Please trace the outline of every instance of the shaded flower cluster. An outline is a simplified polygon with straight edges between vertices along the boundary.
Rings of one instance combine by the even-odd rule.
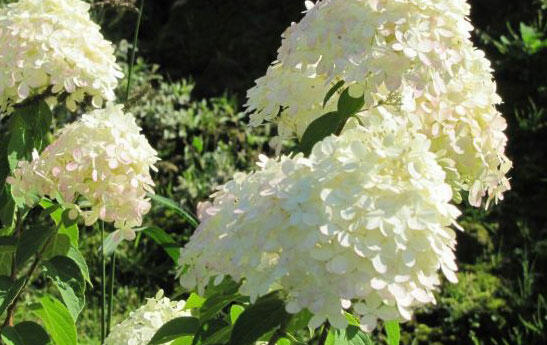
[[[164,297],[163,291],[160,290],[154,298],[149,298],[146,304],[135,311],[131,312],[128,318],[122,322],[114,326],[111,332],[105,340],[105,345],[147,345],[159,328],[169,321],[179,317],[190,316],[190,312],[185,310],[185,301],[172,301],[168,298]],[[168,341],[167,345],[173,343]]]
[[[62,99],[69,110],[74,111],[79,103],[87,97],[91,97],[91,103],[97,108],[101,107],[105,100],[111,101],[115,99],[114,91],[122,75],[120,67],[116,64],[113,45],[102,37],[99,26],[90,19],[89,4],[80,0],[21,0],[0,9],[0,114],[7,114],[11,112],[14,105],[34,96],[46,93],[53,95],[50,102],[56,102]]]
[[[392,107],[404,110],[400,113],[414,115],[418,122],[417,130],[431,140],[433,149],[447,173],[447,181],[453,188],[455,200],[460,201],[459,191],[469,191],[469,202],[474,206],[480,206],[484,197],[488,202],[501,199],[503,192],[510,188],[506,174],[512,165],[504,153],[507,139],[504,133],[506,122],[495,107],[501,100],[497,94],[490,64],[483,52],[473,47],[470,37],[472,27],[467,18],[470,8],[465,0],[322,0],[314,4],[308,1],[308,11],[303,19],[286,30],[277,58],[264,77],[257,80],[257,85],[248,92],[248,108],[251,113],[251,125],[257,126],[266,121],[277,122],[281,138],[301,137],[310,122],[335,107],[335,97],[323,108],[322,102],[327,91],[337,82],[358,83],[365,87],[368,105],[373,106],[395,95],[402,101]]]
[[[394,320],[409,320],[414,307],[435,301],[433,291],[440,285],[439,270],[451,281],[457,281],[454,248],[456,219],[461,213],[450,202],[452,198],[451,188],[445,181],[446,174],[430,151],[431,143],[425,135],[408,130],[405,118],[381,107],[368,112],[364,126],[353,120],[339,137],[331,136],[315,145],[308,159],[301,154],[271,159],[261,156],[258,171],[250,174],[238,174],[214,194],[212,202],[200,205],[199,213],[202,222],[186,247],[180,251],[181,283],[186,288],[202,291],[213,277],[219,283],[225,275],[243,283],[239,292],[254,299],[276,289],[283,289],[288,293],[287,312],[296,313],[305,308],[314,314],[308,326],[315,328],[328,319],[334,327],[343,328],[347,325],[344,310],[351,311],[360,317],[362,327],[366,332],[374,329],[377,319]]]
[[[96,110],[83,116],[80,120],[68,125],[60,131],[56,140],[40,154],[36,152],[32,161],[20,161],[12,177],[7,180],[12,186],[12,193],[15,199],[30,206],[34,205],[36,198],[46,196],[54,199],[67,208],[77,210],[85,220],[86,225],[91,225],[99,219],[113,223],[125,238],[130,239],[135,235],[131,228],[141,225],[143,216],[148,212],[151,206],[146,194],[153,193],[153,182],[151,178],[150,171],[158,160],[156,151],[152,148],[136,123],[133,115],[124,113],[120,105],[107,105],[106,109]]]

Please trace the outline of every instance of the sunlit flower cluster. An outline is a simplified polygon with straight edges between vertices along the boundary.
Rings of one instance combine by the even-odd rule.
[[[97,24],[91,21],[89,13],[89,4],[80,0],[20,0],[0,9],[0,115],[10,113],[14,105],[36,95],[47,93],[56,96],[49,99],[53,102],[63,100],[68,109],[73,111],[88,95],[95,107],[101,107],[104,100],[110,101],[114,99],[114,91],[122,74],[120,68],[116,63],[112,44],[104,39]]]
[[[91,225],[99,219],[114,223],[115,227],[123,231],[123,236],[130,240],[134,235],[131,228],[141,225],[143,216],[148,212],[151,206],[146,194],[153,192],[153,183],[150,173],[158,159],[155,151],[149,144],[131,114],[124,113],[121,106],[109,105],[104,109],[94,111],[62,129],[55,141],[40,154],[36,153],[31,162],[21,161],[8,181],[12,186],[12,193],[15,199],[30,205],[35,204],[35,196],[47,196],[56,200],[67,208],[77,210],[84,218],[86,225]]]
[[[301,21],[290,26],[284,34],[278,57],[265,76],[257,80],[257,85],[248,92],[248,108],[251,113],[251,124],[256,127],[265,121],[277,122],[281,138],[301,137],[309,123],[331,109],[337,100],[334,96],[323,110],[322,103],[325,95],[335,82],[360,83],[365,87],[369,107],[395,94],[403,102],[393,106],[418,115],[420,122],[419,131],[430,138],[433,150],[442,158],[441,163],[447,172],[447,180],[453,188],[456,201],[461,190],[469,191],[469,202],[479,207],[484,197],[488,201],[501,199],[509,184],[505,176],[512,165],[504,153],[507,138],[504,133],[506,123],[495,107],[501,100],[497,94],[490,64],[483,52],[474,48],[470,38],[472,27],[467,18],[470,8],[465,0],[322,0],[314,4],[308,1],[308,11]]]
[[[213,195],[213,201],[201,205],[199,212],[202,222],[189,243],[181,252],[181,284],[187,288],[202,291],[213,277],[218,284],[225,275],[243,283],[239,291],[253,300],[275,289],[283,289],[288,293],[287,312],[296,313],[305,308],[314,314],[308,326],[317,327],[327,319],[334,327],[343,328],[347,325],[343,312],[350,309],[359,316],[363,330],[371,332],[379,318],[386,320],[409,320],[414,307],[435,301],[433,292],[440,283],[439,270],[452,282],[457,281],[454,250],[456,218],[461,214],[450,202],[452,198],[451,188],[445,181],[445,173],[430,150],[430,141],[425,135],[411,132],[400,116],[395,116],[382,107],[369,112],[365,126],[350,122],[340,137],[331,136],[317,144],[308,159],[301,154],[291,157],[283,156],[278,159],[260,158],[259,171],[249,174],[238,174]]]
[[[190,311],[184,310],[186,301],[172,301],[164,296],[162,291],[160,290],[155,298],[148,299],[147,303],[135,311],[131,312],[127,319],[113,327],[112,331],[105,340],[105,345],[147,345],[160,327],[172,320],[179,317],[190,316]],[[173,342],[168,342],[167,345]]]

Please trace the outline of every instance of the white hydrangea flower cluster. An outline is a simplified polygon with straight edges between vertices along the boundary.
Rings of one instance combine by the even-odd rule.
[[[156,151],[152,148],[136,123],[133,115],[124,113],[121,106],[109,104],[106,108],[83,115],[81,119],[63,128],[55,141],[40,154],[35,153],[32,162],[20,161],[18,167],[7,181],[11,184],[13,197],[31,206],[36,202],[33,196],[46,196],[53,198],[66,207],[77,211],[84,218],[86,225],[91,225],[99,219],[109,222],[113,222],[115,227],[120,230],[123,237],[130,239],[135,235],[131,228],[141,225],[143,216],[150,210],[151,205],[145,194],[153,192],[153,183],[150,173],[158,159]]]
[[[188,289],[197,288],[201,292],[213,277],[218,284],[226,275],[243,283],[239,291],[253,300],[275,289],[283,289],[288,293],[287,312],[296,313],[305,308],[314,314],[308,326],[315,328],[327,319],[335,328],[346,328],[347,322],[343,310],[350,310],[360,317],[362,328],[366,331],[374,330],[377,320],[409,320],[414,307],[435,301],[433,291],[440,285],[439,270],[452,282],[457,281],[454,250],[456,233],[451,229],[461,212],[451,204],[452,192],[445,180],[446,174],[430,150],[431,143],[425,135],[409,131],[401,116],[392,115],[385,107],[369,111],[365,127],[351,121],[340,137],[332,136],[315,145],[309,159],[300,154],[272,159],[261,156],[258,172],[250,174],[239,174],[215,193],[213,202],[201,205],[199,212],[202,222],[186,247],[180,251],[181,284]]]
[[[483,52],[473,47],[470,37],[472,27],[467,18],[470,8],[465,0],[322,0],[314,4],[308,1],[308,12],[299,23],[291,25],[284,34],[278,57],[265,76],[257,80],[257,85],[248,92],[248,108],[251,113],[251,125],[257,126],[266,121],[277,122],[281,138],[301,137],[310,122],[333,108],[336,101],[334,96],[323,111],[322,104],[325,94],[338,81],[362,84],[367,91],[367,105],[372,106],[394,94],[403,101],[397,107],[403,110],[402,114],[413,113],[419,117],[419,131],[432,141],[432,150],[442,157],[441,162],[457,199],[461,190],[469,191],[469,200],[472,205],[479,207],[484,197],[488,201],[502,199],[502,193],[510,188],[506,174],[512,165],[504,153],[507,139],[504,133],[506,122],[495,107],[501,100],[497,94],[490,64]]]
[[[111,101],[115,99],[114,90],[123,74],[120,67],[116,64],[113,45],[102,37],[99,26],[90,19],[89,11],[90,5],[82,0],[20,0],[0,9],[0,114],[8,114],[15,104],[19,103],[30,97],[49,92],[57,97],[62,94],[68,109],[74,111],[79,103],[87,96],[91,97],[93,105],[98,108],[102,106],[104,100]]]
[[[185,301],[172,301],[168,298],[164,297],[164,293],[160,290],[155,298],[148,299],[147,303],[135,311],[130,313],[129,318],[118,324],[113,327],[111,332],[105,340],[105,345],[147,345],[157,331],[166,323],[178,317],[191,316],[190,311],[185,310]],[[167,345],[173,342],[168,342]]]

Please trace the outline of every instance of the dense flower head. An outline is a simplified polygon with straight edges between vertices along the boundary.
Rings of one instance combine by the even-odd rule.
[[[395,94],[402,102],[394,107],[416,114],[420,121],[419,131],[430,138],[433,150],[444,158],[442,162],[457,200],[461,190],[469,191],[469,202],[475,206],[480,206],[484,196],[488,201],[501,199],[503,192],[510,188],[505,176],[512,164],[504,154],[507,139],[504,133],[506,122],[495,107],[501,100],[497,94],[490,64],[483,52],[473,47],[470,37],[472,27],[467,18],[470,8],[465,0],[322,0],[313,5],[307,1],[309,9],[301,21],[290,26],[283,35],[283,40],[276,60],[266,73],[248,93],[248,108],[251,113],[251,125],[257,126],[267,120],[278,123],[280,137],[301,137],[311,122],[335,106],[335,96],[322,110],[322,102],[326,93],[336,82],[358,83],[365,87],[368,108]]]
[[[56,96],[62,96],[69,110],[75,110],[78,103],[83,101],[87,95],[91,97],[93,106],[100,107],[104,100],[110,101],[114,99],[114,91],[122,74],[120,68],[115,61],[113,45],[104,39],[100,31],[100,27],[90,19],[88,3],[80,0],[19,0],[0,9],[0,114],[9,113],[14,105],[30,97],[48,92]]]
[[[41,154],[35,153],[32,161],[21,161],[8,181],[12,186],[12,193],[15,198],[29,205],[33,205],[36,196],[47,196],[55,199],[69,209],[77,210],[84,218],[86,225],[91,225],[99,219],[113,223],[117,229],[126,230],[125,235],[129,237],[134,236],[130,229],[141,225],[143,216],[149,211],[151,205],[146,196],[147,192],[153,193],[153,183],[150,173],[158,159],[156,151],[152,148],[136,123],[133,115],[124,113],[121,106],[109,104],[106,108],[83,115],[81,119],[63,128],[54,142],[45,149]]]
[[[181,283],[185,288],[203,290],[212,278],[219,283],[226,275],[241,283],[240,292],[254,299],[276,289],[284,289],[288,296],[286,310],[294,314],[306,308],[314,314],[308,326],[317,327],[327,319],[338,329],[347,326],[343,311],[350,310],[359,316],[363,330],[372,331],[378,319],[391,320],[408,320],[414,307],[435,302],[433,292],[440,283],[439,270],[451,281],[457,281],[454,250],[456,218],[461,214],[451,203],[452,194],[450,186],[445,183],[445,173],[430,150],[430,142],[426,136],[409,131],[401,120],[382,107],[369,111],[368,122],[364,127],[352,121],[339,137],[331,136],[316,144],[308,159],[301,154],[271,159],[261,156],[258,171],[250,174],[238,174],[213,195],[213,201],[200,206],[198,212],[202,222],[186,247],[180,251]]]
[[[114,326],[105,341],[105,345],[147,345],[157,331],[166,323],[176,318],[186,316],[190,316],[190,311],[185,310],[185,301],[172,301],[168,298],[164,297],[163,292],[160,290],[156,296],[147,300],[147,303],[135,311],[131,312],[128,318],[122,322]],[[167,345],[173,343],[168,341]]]

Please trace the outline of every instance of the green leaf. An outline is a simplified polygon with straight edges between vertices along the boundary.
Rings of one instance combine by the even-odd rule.
[[[156,227],[146,227],[142,232],[151,239],[163,248],[165,251],[171,258],[175,264],[177,264],[180,256],[180,246],[177,245],[175,240],[167,233],[163,229]]]
[[[396,321],[387,321],[384,326],[385,326],[386,333],[387,337],[387,341],[389,345],[399,345],[400,339],[400,330],[399,323]]]
[[[235,323],[239,317],[244,311],[245,309],[243,306],[235,304],[236,305],[232,305],[230,309],[230,320],[232,324],[236,324]]]
[[[349,344],[352,345],[373,345],[373,343],[370,337],[366,334],[361,331],[359,327],[351,325],[346,330],[346,339],[348,339]]]
[[[90,278],[89,269],[85,259],[79,249],[79,229],[76,221],[70,219],[67,215],[67,211],[62,209],[60,205],[54,203],[45,199],[41,199],[40,204],[44,209],[46,214],[48,214],[58,227],[58,232],[50,248],[48,248],[44,254],[44,258],[51,258],[57,256],[65,256],[73,260],[78,266],[85,280],[88,284],[92,285]]]
[[[206,300],[206,299],[202,297],[195,293],[191,293],[186,302],[184,309],[187,310],[197,308],[201,308]]]
[[[336,134],[338,130],[342,127],[349,117],[343,115],[338,112],[329,112],[315,120],[309,125],[304,133],[300,142],[300,151],[304,153],[306,156],[310,154],[313,148],[316,143],[333,134]]]
[[[163,325],[156,333],[152,338],[148,344],[153,345],[163,344],[183,336],[193,335],[199,330],[200,324],[198,319],[191,317],[181,317],[172,320]]]
[[[261,338],[265,334],[273,330],[288,320],[290,316],[285,310],[285,306],[279,292],[273,292],[259,299],[242,313],[234,325],[231,335],[229,344],[234,345],[250,345]]]
[[[290,340],[286,338],[281,338],[275,343],[278,345],[290,345],[292,344],[291,340]]]
[[[3,342],[7,345],[45,345],[50,344],[50,339],[48,335],[42,327],[34,322],[26,321],[18,324],[13,327],[7,327],[2,330],[2,338]]]
[[[62,256],[58,256],[51,259],[43,264],[46,270],[46,274],[53,282],[59,291],[63,300],[74,320],[76,321],[85,304],[85,280],[77,263],[76,263],[70,258]]]
[[[20,292],[23,287],[25,283],[25,278],[22,278],[16,281],[11,281],[10,277],[4,276],[0,276],[0,315],[2,315],[7,308],[12,304]]]
[[[243,302],[245,299],[238,292],[239,284],[228,278],[226,278],[219,284],[215,286],[211,280],[205,293],[205,297],[206,299],[199,311],[199,317],[202,324],[213,318],[224,308],[233,302]]]
[[[15,203],[11,196],[10,187],[6,185],[4,188],[0,188],[0,224],[5,225],[3,226],[9,227],[14,225],[15,215]]]
[[[44,213],[50,217],[58,227],[58,233],[61,234],[66,235],[70,241],[70,244],[78,249],[79,243],[79,229],[77,224],[77,220],[70,219],[69,215],[69,210],[64,210],[61,206],[50,201],[45,199],[40,200],[40,205],[45,209]]]
[[[179,338],[178,338],[171,343],[170,345],[192,345],[194,337],[192,336],[184,336]]]
[[[78,266],[82,275],[87,283],[93,286],[90,279],[89,269],[84,257],[81,253],[78,248],[71,247],[65,255],[67,257],[73,260]]]
[[[230,336],[232,329],[230,326],[226,326],[216,331],[211,335],[205,338],[201,338],[201,345],[207,345],[222,344],[226,343],[226,339],[230,339]]]
[[[236,293],[231,294],[220,294],[214,295],[207,299],[199,311],[200,320],[202,323],[211,319],[217,315],[221,310],[240,297],[240,295]]]
[[[360,324],[360,319],[351,314],[347,312],[344,312],[344,315],[350,325],[357,326],[357,328]]]
[[[32,153],[35,149],[39,151],[46,145],[46,136],[50,128],[52,120],[52,113],[45,101],[39,101],[30,104],[24,107],[17,108],[14,113],[10,115],[10,119],[8,125],[7,154],[10,171],[14,170],[20,160],[30,160]]]
[[[338,104],[338,112],[343,115],[347,117],[351,116],[357,113],[362,110],[365,104],[364,92],[364,88],[357,84],[354,84],[343,91],[339,99]]]
[[[329,90],[326,95],[323,102],[323,107],[324,109],[326,105],[331,98],[331,97],[346,83],[342,80],[338,82],[332,87]]]
[[[194,137],[192,141],[192,145],[196,150],[198,153],[202,153],[203,151],[204,144],[202,138],[198,137]]]
[[[11,236],[0,236],[0,275],[11,275],[12,264],[11,266],[13,254],[16,250],[17,242],[15,237]]]
[[[198,227],[198,222],[196,218],[189,212],[185,210],[181,207],[174,201],[165,197],[153,194],[147,194],[151,199],[160,205],[172,210],[184,219],[190,224],[194,227]]]
[[[38,317],[42,320],[47,331],[56,345],[77,345],[77,333],[75,323],[70,313],[63,304],[63,303],[50,296],[45,296],[40,299],[40,305],[41,307],[34,311]]]
[[[334,329],[330,329],[326,344],[339,345],[373,345],[372,341],[369,336],[364,333],[356,326],[350,325],[344,330]]]
[[[12,264],[12,259],[13,253],[10,251],[4,251],[0,250],[0,276],[7,276],[11,274]]]
[[[292,317],[287,328],[288,331],[294,333],[303,329],[306,328],[313,315],[311,312],[306,309],[304,309]]]
[[[42,227],[33,227],[22,232],[18,245],[16,252],[16,265],[18,269],[22,267],[30,258],[39,252],[52,236],[55,233],[56,229],[49,227],[46,228]]]

